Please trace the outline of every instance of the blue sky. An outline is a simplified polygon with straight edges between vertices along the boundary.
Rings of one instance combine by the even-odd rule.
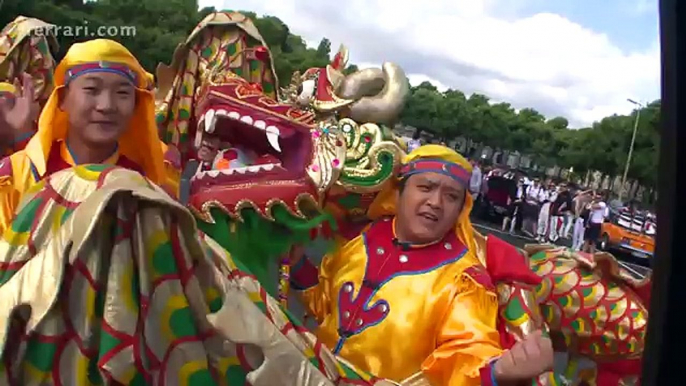
[[[557,13],[565,16],[572,21],[597,31],[607,34],[610,40],[625,50],[645,50],[655,43],[658,35],[658,0],[548,0],[546,1],[533,1],[524,5],[520,11],[522,16],[528,16],[541,12]]]
[[[633,107],[626,98],[647,102],[660,98],[660,59],[658,32],[657,0],[426,0],[420,3],[415,0],[348,0],[341,2],[314,0],[200,0],[201,6],[212,5],[219,9],[244,9],[281,18],[293,32],[302,36],[312,45],[327,37],[334,47],[344,43],[350,50],[350,61],[363,67],[378,66],[385,61],[392,61],[404,68],[411,82],[430,81],[443,89],[453,88],[468,93],[486,94],[493,102],[508,102],[516,108],[533,107],[548,117],[565,116],[573,127],[585,127],[608,115],[629,113]]]

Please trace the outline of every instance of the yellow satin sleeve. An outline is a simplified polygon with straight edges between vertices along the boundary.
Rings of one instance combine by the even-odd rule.
[[[422,364],[422,371],[433,386],[481,386],[480,369],[487,365],[490,361],[502,354],[500,343],[499,334],[496,328],[496,321],[498,309],[497,296],[494,292],[488,290],[478,283],[464,272],[459,277],[456,284],[456,293],[440,325],[437,337],[437,347]]]
[[[176,199],[180,198],[181,171],[179,170],[169,163],[165,162],[165,181],[163,186],[162,186],[169,195]]]
[[[15,210],[19,202],[20,194],[14,187],[11,180],[11,177],[0,177],[0,235],[4,233],[6,229],[10,226],[15,214]]]
[[[165,158],[163,162],[164,166],[164,180],[160,186],[172,197],[179,200],[180,194],[180,187],[181,183],[182,171]],[[169,150],[169,146],[160,140],[159,144],[161,148],[163,156],[167,157],[166,156]]]
[[[337,256],[338,252],[325,255],[319,267],[318,280],[318,284],[299,292],[300,299],[310,315],[314,316],[318,324],[321,324],[326,317],[332,312],[331,307],[331,264]]]
[[[13,154],[3,162],[11,162],[12,171],[10,176],[4,176],[0,177],[0,235],[2,235],[11,224],[14,218],[24,193],[35,184],[31,172],[29,163],[24,151],[20,151]]]

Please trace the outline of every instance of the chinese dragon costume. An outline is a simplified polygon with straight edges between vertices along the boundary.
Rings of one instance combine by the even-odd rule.
[[[110,165],[81,165],[50,174],[24,193],[14,219],[0,241],[0,291],[6,310],[0,337],[0,384],[15,385],[52,384],[162,384],[345,385],[387,385],[392,384],[359,371],[337,359],[308,332],[287,314],[246,269],[213,240],[198,232],[195,216],[161,188],[137,172]],[[272,125],[279,114],[263,117]],[[300,128],[293,123],[286,128]]]
[[[392,383],[365,373],[335,356],[283,308],[283,297],[275,301],[276,289],[268,269],[294,246],[322,233],[348,238],[363,226],[369,204],[386,181],[393,177],[404,151],[389,129],[404,103],[404,73],[393,64],[344,76],[348,53],[343,47],[328,67],[298,73],[280,96],[270,51],[250,20],[238,13],[217,12],[204,19],[176,51],[171,65],[158,67],[158,122],[163,139],[180,153],[182,166],[192,163],[207,134],[218,134],[224,146],[217,156],[228,163],[197,172],[191,182],[188,211],[138,174],[114,167],[82,166],[50,176],[26,197],[13,224],[0,241],[0,297],[5,315],[1,341],[0,384],[67,384],[92,383],[151,384],[205,382],[209,384],[298,385],[387,385]],[[536,385],[586,384],[609,385],[638,384],[649,297],[649,283],[632,280],[609,254],[597,254],[592,257],[549,246],[532,246],[522,253],[522,262],[541,278],[537,286],[524,285],[498,260],[483,262],[499,289],[501,342],[506,347],[544,324],[559,341],[559,350],[570,352],[569,367],[562,373],[543,374]],[[576,365],[584,357],[596,362],[587,370]],[[477,242],[484,245],[498,240],[477,236]],[[281,271],[281,285],[289,272]],[[263,242],[266,233],[275,243]],[[122,263],[111,264],[114,254]]]

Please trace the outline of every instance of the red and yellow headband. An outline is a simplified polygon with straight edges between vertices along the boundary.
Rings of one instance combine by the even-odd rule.
[[[99,72],[105,72],[114,73],[122,76],[128,80],[134,85],[138,85],[138,78],[136,72],[129,67],[123,64],[101,61],[96,62],[86,63],[76,65],[70,68],[66,71],[64,84],[67,85],[73,80],[79,76],[90,73]]]
[[[401,181],[413,175],[430,172],[441,174],[450,177],[464,187],[468,189],[471,176],[471,172],[466,169],[459,164],[441,159],[431,158],[419,158],[402,165],[398,177]]]

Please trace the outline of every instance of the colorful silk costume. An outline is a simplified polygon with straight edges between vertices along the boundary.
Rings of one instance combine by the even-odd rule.
[[[135,385],[266,386],[395,386],[341,363],[308,331],[288,315],[248,272],[212,239],[198,232],[192,213],[139,174],[119,167],[101,164],[76,166],[50,175],[25,194],[18,213],[9,230],[0,237],[0,386]]]
[[[292,271],[292,287],[300,291],[305,304],[319,322],[317,336],[338,355],[364,370],[398,382],[420,373],[435,386],[454,386],[492,384],[491,362],[502,353],[495,324],[499,305],[494,287],[477,256],[477,249],[469,216],[473,203],[468,194],[454,231],[436,243],[420,246],[401,245],[394,236],[396,184],[391,184],[381,192],[370,208],[370,215],[375,221],[367,230],[334,253],[325,257],[319,269],[304,259]],[[423,172],[437,172],[448,175],[463,183],[468,183],[471,167],[463,157],[443,146],[429,145],[417,149],[406,157],[400,178]]]
[[[56,68],[54,76],[56,86],[41,113],[36,134],[29,142],[24,150],[11,155],[0,162],[0,232],[4,230],[13,217],[17,205],[22,195],[40,180],[56,172],[77,164],[71,155],[66,142],[68,126],[67,114],[59,108],[58,94],[60,89],[65,88],[69,81],[82,74],[97,71],[116,73],[130,80],[136,87],[136,109],[128,129],[120,138],[117,151],[103,163],[116,165],[140,172],[152,181],[160,185],[177,185],[168,180],[164,155],[166,148],[159,139],[154,116],[154,96],[148,89],[149,80],[145,71],[127,49],[119,43],[104,39],[99,39],[73,45]]]

